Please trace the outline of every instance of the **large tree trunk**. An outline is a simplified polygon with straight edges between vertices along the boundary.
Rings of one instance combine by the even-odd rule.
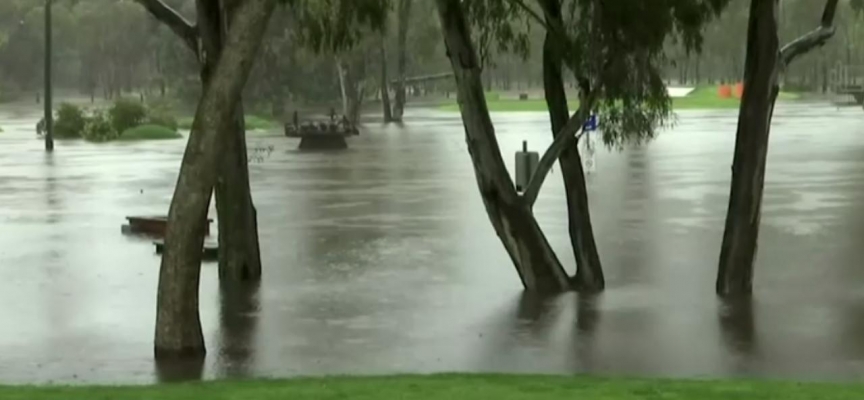
[[[386,52],[385,47],[385,38],[382,33],[380,40],[380,51],[381,85],[380,89],[381,91],[381,97],[383,112],[383,118],[385,123],[393,122],[393,118],[389,94],[389,90]]]
[[[393,114],[394,120],[401,121],[403,117],[405,105],[407,101],[407,91],[405,83],[407,68],[407,36],[410,17],[412,0],[400,0],[398,6],[398,12],[397,61],[397,71],[398,79],[395,90],[395,102]]]
[[[756,254],[770,124],[774,104],[778,91],[777,85],[779,58],[779,47],[776,0],[753,0],[750,12],[744,80],[745,89],[741,102],[732,172],[732,183],[716,288],[719,295],[751,293],[753,265]]]
[[[569,279],[538,225],[530,208],[530,204],[518,195],[504,165],[484,96],[479,61],[471,40],[470,32],[459,0],[437,0],[439,15],[448,53],[455,76],[458,90],[458,99],[466,135],[466,140],[483,202],[491,222],[516,268],[526,290],[542,292],[557,292],[571,289]]]
[[[778,0],[751,0],[744,79],[745,90],[741,102],[732,170],[732,179],[728,209],[715,290],[721,295],[737,295],[752,293],[753,265],[756,257],[770,127],[775,102],[778,94],[780,73],[797,57],[826,42],[834,33],[833,22],[838,0],[827,0],[820,27],[794,41],[780,49],[778,34]]]
[[[584,291],[601,291],[605,285],[602,268],[593,232],[588,204],[587,187],[581,158],[576,143],[562,152],[559,162],[564,182],[568,207],[570,239],[577,265],[576,273],[573,279],[574,288]],[[543,72],[545,96],[549,111],[553,135],[559,134],[570,118],[562,73],[562,59],[552,32],[547,32],[543,49]],[[562,25],[560,2],[553,0],[543,0],[548,19],[558,19],[549,23]]]
[[[225,142],[223,153],[224,157],[220,160],[219,177],[215,186],[215,192],[219,237],[219,271],[220,279],[243,281],[260,279],[261,273],[260,251],[257,227],[257,214],[252,200],[246,146],[245,127],[242,101],[238,99],[232,113],[232,122],[224,126],[230,139]],[[224,46],[229,26],[230,17],[236,8],[237,0],[224,0],[217,2],[198,0],[198,29],[205,52],[201,72],[202,86],[206,89]]]
[[[361,81],[358,76],[358,72],[354,66],[349,64],[343,68],[341,75],[343,76],[344,103],[345,109],[344,114],[352,125],[357,125],[360,121],[360,115],[363,99],[365,95],[365,91]]]
[[[346,68],[344,67],[341,59],[337,57],[336,62],[337,72],[340,85],[341,96],[342,104],[342,114],[347,116],[349,107],[348,100],[348,93],[346,78]]]
[[[229,127],[235,119],[233,114],[255,59],[268,22],[277,0],[245,0],[235,11],[222,54],[198,105],[192,130],[182,162],[169,213],[165,247],[160,269],[155,338],[155,353],[157,357],[176,356],[203,356],[205,349],[198,309],[198,295],[205,222],[213,188],[216,183],[224,143],[231,140]]]

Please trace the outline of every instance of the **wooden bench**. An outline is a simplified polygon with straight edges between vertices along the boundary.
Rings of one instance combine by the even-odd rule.
[[[209,243],[205,241],[202,251],[202,261],[213,261],[218,260],[218,243]],[[160,255],[163,254],[164,250],[165,244],[164,240],[157,240],[152,243],[155,245],[156,253]]]

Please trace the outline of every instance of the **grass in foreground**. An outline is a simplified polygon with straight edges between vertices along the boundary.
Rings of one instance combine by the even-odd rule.
[[[268,130],[278,127],[277,122],[261,116],[253,115],[245,115],[245,123],[247,131]],[[194,117],[183,117],[178,120],[178,125],[180,129],[188,130],[191,129],[193,123]]]
[[[566,400],[579,399],[602,400],[716,400],[737,399],[760,400],[776,399],[791,400],[858,400],[864,397],[864,386],[858,385],[771,382],[767,381],[679,381],[665,380],[611,379],[572,377],[484,375],[435,375],[431,376],[406,376],[363,378],[331,378],[272,381],[222,382],[135,387],[0,387],[0,398],[7,400],[138,400],[149,399],[172,400],[281,400],[288,399],[417,400]]]
[[[673,98],[673,110],[696,109],[737,109],[740,104],[740,100],[736,98],[720,98],[717,94],[718,90],[717,86],[707,86],[698,88],[685,97]],[[548,110],[545,99],[530,99],[526,100],[508,99],[501,99],[499,95],[492,93],[487,93],[486,99],[489,110],[495,112],[539,112]],[[443,104],[438,108],[444,111],[459,112],[458,105],[454,99]],[[781,101],[798,99],[800,94],[794,93],[781,92],[777,98]],[[572,111],[578,108],[578,101],[569,101],[569,107]]]
[[[122,133],[118,139],[120,141],[152,140],[156,140],[175,139],[182,138],[182,135],[170,128],[158,125],[142,125],[128,129]]]

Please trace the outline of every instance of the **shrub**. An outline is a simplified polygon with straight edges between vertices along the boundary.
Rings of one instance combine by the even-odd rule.
[[[174,139],[183,137],[175,129],[164,126],[149,124],[145,124],[127,130],[122,133],[119,138],[121,140],[151,140]]]
[[[104,113],[97,111],[91,117],[87,119],[83,130],[82,135],[86,140],[94,142],[105,142],[113,140],[119,137],[118,131],[114,127],[110,119],[106,117]]]
[[[176,132],[179,128],[179,124],[176,118],[172,115],[168,113],[153,111],[155,110],[151,110],[148,114],[147,121],[147,125],[154,125],[164,127]]]
[[[179,129],[179,123],[174,112],[177,108],[176,104],[170,100],[160,99],[149,102],[147,106],[147,113],[146,124],[153,125],[158,125],[169,128],[175,131]]]
[[[143,123],[147,115],[146,107],[138,101],[127,99],[118,99],[109,111],[110,121],[113,127],[116,132],[123,132],[130,128],[137,126]]]
[[[85,128],[86,120],[83,109],[72,104],[66,103],[62,103],[59,107],[54,125],[54,130],[53,134],[58,138],[80,138]]]

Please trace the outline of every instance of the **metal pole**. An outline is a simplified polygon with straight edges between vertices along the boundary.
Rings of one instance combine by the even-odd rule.
[[[52,14],[51,12],[53,0],[46,0],[45,7],[45,46],[44,65],[45,69],[44,84],[45,85],[44,104],[45,138],[45,148],[47,152],[52,152],[54,148],[53,137],[53,111],[52,107],[53,103],[52,94]]]

